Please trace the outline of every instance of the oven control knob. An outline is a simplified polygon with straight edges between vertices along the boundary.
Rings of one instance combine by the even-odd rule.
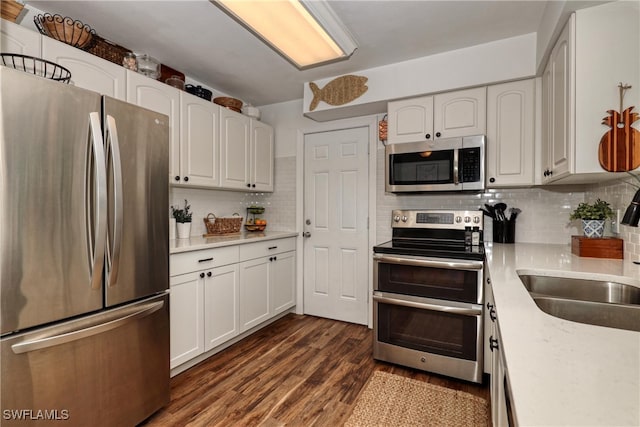
[[[473,220],[474,223],[476,224],[480,223],[480,218],[481,217],[475,216]]]
[[[401,216],[397,215],[395,216],[394,217],[394,222],[398,222],[400,221],[400,217]]]
[[[457,223],[461,223],[462,221],[462,217],[460,216],[456,216],[455,221]]]
[[[407,216],[402,216],[402,218],[401,218],[403,222],[407,222],[408,218]]]
[[[472,219],[468,216],[465,216],[464,221],[465,223],[469,223],[471,220]]]

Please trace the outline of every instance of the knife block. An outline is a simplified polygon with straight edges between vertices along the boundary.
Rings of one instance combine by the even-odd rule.
[[[603,238],[589,238],[582,236],[572,236],[571,247],[572,253],[578,256],[583,257],[608,258],[613,259],[623,259],[623,240],[618,238],[605,237]]]

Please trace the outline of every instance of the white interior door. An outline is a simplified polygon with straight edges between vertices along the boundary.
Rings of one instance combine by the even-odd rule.
[[[368,135],[368,127],[350,129],[305,135],[304,244],[304,313],[359,324],[367,324],[368,284]]]

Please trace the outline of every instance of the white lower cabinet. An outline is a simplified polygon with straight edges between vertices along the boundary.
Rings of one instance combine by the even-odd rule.
[[[200,273],[195,272],[170,278],[170,367],[173,368],[199,355],[204,351],[203,292],[204,278],[200,277]]]
[[[196,357],[217,347],[284,312],[295,305],[295,237],[172,254],[170,258],[170,368],[175,368]]]

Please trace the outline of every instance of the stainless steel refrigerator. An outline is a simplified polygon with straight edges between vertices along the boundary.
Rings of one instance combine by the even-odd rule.
[[[136,425],[169,401],[168,218],[168,117],[82,89],[0,66],[0,229],[1,425],[50,425],[46,420],[69,420],[69,425],[114,426]]]

